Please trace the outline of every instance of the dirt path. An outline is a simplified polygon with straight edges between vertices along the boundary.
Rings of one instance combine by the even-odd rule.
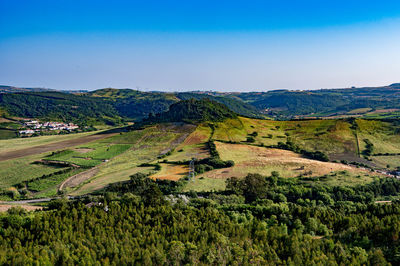
[[[103,134],[97,134],[86,136],[80,138],[69,140],[53,143],[37,146],[30,148],[23,149],[4,153],[0,153],[0,161],[3,161],[31,155],[38,154],[46,152],[55,150],[62,149],[87,143],[93,141],[101,139],[115,135],[116,133],[105,133]]]
[[[99,171],[99,167],[105,163],[106,162],[104,162],[100,164],[83,172],[77,174],[68,178],[59,186],[58,191],[61,191],[67,187],[71,187],[71,188],[75,187],[88,180],[96,176]],[[148,136],[148,134],[144,134],[136,143],[136,144],[141,142],[144,138]],[[120,154],[111,159],[111,160],[121,155],[122,154]],[[132,148],[130,149],[133,149],[133,145]]]
[[[82,183],[83,182],[95,176],[98,172],[99,171],[98,166],[96,166],[86,171],[82,172],[70,177],[63,182],[60,186],[58,190],[61,191],[65,188],[63,187],[75,187]]]

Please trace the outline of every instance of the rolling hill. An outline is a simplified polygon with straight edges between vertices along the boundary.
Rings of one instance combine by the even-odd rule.
[[[277,90],[262,92],[234,93],[204,92],[198,91],[180,93],[166,92],[146,92],[128,89],[115,89],[109,88],[86,92],[59,92],[43,89],[18,88],[9,86],[0,86],[0,107],[13,116],[36,117],[50,117],[64,120],[66,116],[77,121],[81,119],[75,110],[77,106],[82,109],[83,116],[90,116],[97,122],[101,121],[111,123],[115,123],[122,119],[134,121],[139,121],[147,117],[150,113],[155,114],[167,111],[170,105],[179,101],[191,99],[202,99],[207,98],[225,105],[231,110],[242,116],[253,118],[273,118],[277,120],[283,120],[305,118],[328,118],[361,117],[372,119],[382,118],[395,119],[400,117],[400,84],[396,83],[388,86],[359,88],[308,90],[301,91]],[[88,102],[88,107],[81,105],[84,101]],[[43,105],[43,109],[38,112],[37,107]]]

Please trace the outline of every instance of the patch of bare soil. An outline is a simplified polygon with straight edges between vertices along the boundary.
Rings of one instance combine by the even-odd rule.
[[[0,153],[0,161],[2,161],[33,155],[51,151],[75,146],[101,139],[115,135],[116,133],[106,133],[104,134],[97,134],[86,136],[80,138],[69,140],[53,143],[47,144],[19,150],[4,153]]]
[[[391,201],[375,201],[376,204],[390,204],[393,202]]]
[[[167,180],[171,180],[176,181],[188,175],[188,170],[189,172],[188,166],[180,165],[162,164],[162,170],[158,173],[155,174],[150,177],[154,179]]]
[[[0,204],[0,212],[4,212],[13,207],[20,207],[28,211],[40,210],[44,208],[40,206],[25,205],[13,204]]]

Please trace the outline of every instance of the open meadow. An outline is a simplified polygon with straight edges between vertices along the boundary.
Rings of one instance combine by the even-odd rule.
[[[38,160],[42,158],[45,154],[39,154],[11,160],[9,160],[0,162],[0,188],[2,189],[7,188],[16,184],[34,179],[43,175],[54,173],[61,170],[66,168],[61,167],[51,166],[40,164],[34,164],[33,162]]]
[[[69,192],[72,195],[80,195],[100,189],[111,183],[129,180],[130,176],[138,172],[147,173],[155,173],[153,167],[138,167],[144,163],[152,163],[160,156],[167,153],[178,146],[195,128],[189,125],[181,125],[169,126],[157,125],[159,126],[148,127],[142,130],[136,130],[120,134],[110,138],[102,140],[103,143],[107,142],[114,143],[129,143],[133,146],[123,153],[113,158],[107,162],[102,163],[98,168],[98,173],[86,181],[74,191]]]
[[[276,145],[280,142],[285,143],[289,140],[300,147],[307,150],[314,151],[318,150],[329,154],[356,154],[356,140],[350,128],[350,124],[342,120],[310,120],[288,121],[276,121],[252,119],[239,117],[238,119],[231,119],[216,124],[216,128],[212,139],[219,140],[237,142],[246,142],[248,137],[252,137],[254,140],[253,144],[268,146]]]
[[[228,177],[243,177],[250,173],[259,173],[267,176],[276,171],[283,177],[317,178],[315,182],[351,185],[372,181],[371,174],[365,170],[339,163],[318,161],[305,158],[302,155],[286,150],[267,147],[289,142],[309,151],[322,151],[332,159],[339,160],[345,158],[349,161],[366,160],[358,156],[358,148],[361,152],[366,149],[364,137],[374,144],[374,153],[385,151],[400,152],[398,129],[388,122],[357,120],[357,129],[345,120],[272,121],[239,117],[221,122],[203,123],[196,126],[182,123],[166,124],[159,124],[127,132],[114,133],[99,137],[92,132],[79,134],[22,139],[18,146],[22,150],[14,150],[15,139],[0,141],[0,145],[10,152],[24,151],[31,145],[35,147],[47,146],[51,151],[0,162],[1,190],[6,190],[23,183],[30,197],[53,196],[62,191],[70,195],[82,195],[103,189],[109,184],[129,180],[131,175],[139,172],[150,175],[152,179],[166,179],[175,181],[188,176],[189,166],[181,162],[187,162],[193,158],[200,160],[211,156],[207,143],[211,138],[214,142],[222,161],[232,160],[236,164],[232,167],[215,169],[198,175],[195,180],[186,184],[183,191],[202,191],[223,190]],[[371,164],[384,168],[389,164],[392,170],[400,163],[397,155],[392,156],[371,156]],[[67,166],[51,166],[52,162],[68,163],[78,169],[61,173]],[[33,161],[48,161],[51,165],[33,164]],[[70,142],[70,146],[60,148],[59,143]],[[159,169],[154,168],[155,163],[159,165]],[[249,141],[250,136],[254,141]]]
[[[204,173],[199,177],[218,178],[243,177],[250,173],[257,173],[268,176],[274,171],[278,172],[282,177],[316,176],[320,176],[337,171],[347,171],[355,173],[362,173],[359,169],[338,163],[316,161],[305,158],[300,155],[290,151],[278,149],[273,149],[241,144],[231,144],[216,142],[216,146],[222,160],[232,160],[236,163],[233,167],[227,168],[217,169]]]
[[[103,131],[93,131],[91,132],[78,133],[74,134],[56,135],[43,136],[24,138],[19,138],[3,140],[0,141],[0,149],[1,153],[4,153],[12,151],[25,149],[28,148],[32,148],[36,146],[54,143],[68,140],[79,139],[85,136],[94,135]]]

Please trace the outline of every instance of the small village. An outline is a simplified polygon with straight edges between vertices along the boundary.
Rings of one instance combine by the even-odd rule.
[[[71,123],[55,122],[48,121],[44,122],[41,122],[36,120],[32,120],[23,123],[24,130],[20,130],[19,133],[21,135],[31,135],[37,133],[41,134],[40,133],[65,130],[70,132],[79,129],[79,126],[75,124]]]

